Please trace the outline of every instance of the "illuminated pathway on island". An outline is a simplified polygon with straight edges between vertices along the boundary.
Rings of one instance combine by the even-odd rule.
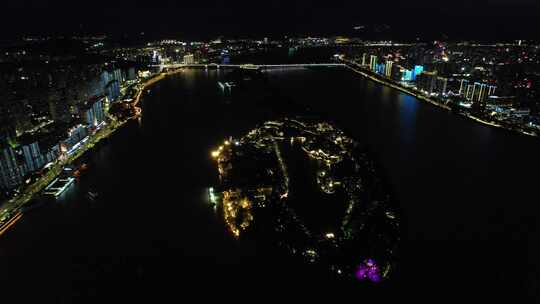
[[[282,199],[288,196],[290,182],[286,166],[282,157],[281,152],[275,139],[275,138],[272,137],[273,148],[279,163],[284,179],[284,186],[283,184],[284,190],[283,188],[284,192],[282,195]]]

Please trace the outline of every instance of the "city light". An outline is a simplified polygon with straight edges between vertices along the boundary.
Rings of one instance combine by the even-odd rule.
[[[190,247],[223,237],[222,229],[226,234],[225,244],[241,247],[255,240],[265,249],[267,239],[296,260],[321,273],[321,278],[336,277],[362,289],[391,278],[397,266],[400,276],[409,274],[400,270],[403,230],[432,223],[429,238],[455,230],[456,219],[441,218],[459,214],[458,222],[474,225],[460,229],[459,237],[467,238],[467,228],[477,237],[494,234],[479,230],[480,223],[493,230],[493,223],[475,217],[497,213],[488,209],[505,205],[497,199],[523,199],[528,192],[534,197],[534,181],[524,173],[535,174],[535,144],[540,132],[540,46],[538,41],[501,39],[497,42],[459,41],[460,35],[448,35],[448,41],[431,41],[429,37],[446,37],[446,31],[433,30],[442,20],[419,27],[389,19],[378,25],[355,26],[355,37],[284,37],[271,32],[244,39],[245,33],[214,34],[210,40],[185,42],[174,39],[152,39],[168,34],[78,36],[92,29],[84,25],[73,38],[66,34],[18,39],[7,37],[0,47],[1,76],[0,135],[0,236],[6,239],[6,253],[20,252],[7,247],[25,243],[24,234],[40,230],[39,223],[57,223],[56,217],[76,216],[67,222],[76,222],[81,209],[95,225],[115,224],[100,230],[128,227],[122,220],[153,228],[152,215],[164,212],[187,227],[203,227],[201,235],[192,228],[192,238],[178,238],[178,232],[141,235],[154,240],[171,235],[180,246]],[[400,37],[389,26],[394,23],[404,27],[397,32],[438,31],[433,35],[418,36],[416,42],[387,41],[389,37]],[[432,201],[451,209],[454,196],[465,204],[474,199],[474,211],[432,212]],[[110,197],[142,198],[157,193],[150,204],[109,204]],[[479,28],[469,27],[468,33],[487,41],[498,39],[498,31],[480,31],[491,26],[486,23]],[[192,25],[169,35],[204,36],[211,26],[200,21],[205,30]],[[410,218],[412,225],[403,225],[401,210],[411,215],[427,205],[428,222],[423,214]],[[41,200],[56,202],[50,208],[23,218]],[[434,259],[459,265],[452,251],[426,249],[430,253],[446,252],[447,257]],[[523,218],[519,212],[507,212],[504,223],[515,223]],[[427,273],[440,273],[453,267],[434,268],[426,262]],[[99,200],[87,197],[101,186]],[[520,38],[530,35],[525,27],[518,29]],[[225,255],[222,260],[228,263],[241,260]],[[45,33],[47,24],[35,24],[36,29]],[[498,18],[511,27],[516,20]],[[97,237],[115,237],[115,233],[99,233]],[[120,214],[114,221],[98,219]],[[179,18],[189,13],[177,9]],[[75,47],[58,51],[64,44]],[[43,244],[62,244],[44,239]],[[458,21],[446,28],[459,27]],[[124,182],[141,184],[138,188]],[[143,239],[140,244],[154,244]],[[528,209],[520,213],[535,214]]]

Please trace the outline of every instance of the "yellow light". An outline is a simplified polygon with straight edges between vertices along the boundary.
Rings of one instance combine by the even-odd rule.
[[[228,146],[229,144],[230,146],[230,142],[227,140],[223,143]]]
[[[220,153],[219,151],[212,151],[211,155],[214,159],[215,158],[219,157]]]
[[[327,237],[325,238],[332,239],[335,237],[334,233],[328,233],[325,235]]]

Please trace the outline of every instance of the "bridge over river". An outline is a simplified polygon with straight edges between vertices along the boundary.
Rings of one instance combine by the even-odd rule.
[[[161,70],[166,69],[189,68],[202,68],[209,69],[232,68],[257,69],[264,68],[293,68],[316,67],[345,67],[346,65],[342,63],[308,63],[306,64],[271,64],[265,65],[243,64],[173,64],[155,65],[155,67],[160,67]]]

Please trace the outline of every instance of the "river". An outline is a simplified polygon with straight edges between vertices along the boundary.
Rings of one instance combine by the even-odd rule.
[[[458,299],[532,299],[536,296],[540,271],[539,220],[536,173],[540,171],[540,143],[538,139],[486,126],[418,101],[412,97],[374,83],[342,68],[314,69],[295,68],[268,72],[268,85],[263,89],[250,91],[237,98],[223,98],[216,84],[228,71],[187,70],[156,84],[142,99],[143,114],[140,120],[129,123],[88,156],[89,170],[57,201],[28,213],[0,239],[2,279],[4,284],[31,286],[37,296],[62,302],[70,302],[96,296],[114,295],[120,299],[143,290],[151,294],[163,288],[172,293],[181,286],[211,288],[246,284],[252,288],[280,288],[276,284],[292,287],[299,283],[334,286],[333,290],[368,291],[369,295],[418,300],[454,297]],[[287,113],[288,109],[295,113],[309,111],[333,121],[349,135],[370,148],[383,168],[403,212],[402,251],[397,274],[391,281],[380,286],[363,286],[361,282],[332,281],[326,274],[297,263],[262,239],[239,243],[227,231],[206,198],[206,188],[217,184],[217,173],[209,152],[228,135],[241,135],[268,118]],[[100,192],[96,201],[87,198],[89,188]]]

